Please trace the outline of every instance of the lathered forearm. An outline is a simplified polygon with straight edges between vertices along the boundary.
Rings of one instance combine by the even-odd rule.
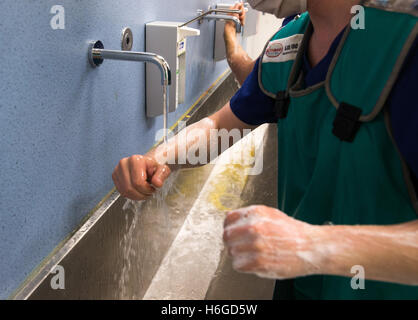
[[[364,267],[366,279],[400,283],[411,285],[418,285],[418,219],[412,222],[390,226],[324,226],[318,227],[324,229],[319,239],[314,239],[316,252],[324,258],[321,268],[324,274],[328,274],[346,276],[353,276],[350,271],[353,266],[358,265]]]
[[[295,219],[276,209],[263,206],[252,206],[231,211],[227,215],[225,222],[224,241],[233,261],[233,266],[237,271],[256,274],[263,278],[288,279],[312,275],[333,275],[351,277],[355,276],[350,271],[358,272],[358,266],[363,268],[364,274],[355,274],[365,279],[413,285],[418,285],[418,220],[403,224],[388,226],[324,226],[312,225]]]

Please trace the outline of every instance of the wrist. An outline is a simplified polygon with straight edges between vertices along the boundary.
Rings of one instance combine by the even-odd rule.
[[[313,225],[309,231],[308,241],[309,245],[308,247],[308,251],[311,257],[314,257],[315,274],[335,274],[336,267],[334,258],[338,251],[338,246],[333,230],[333,226],[319,226]]]
[[[225,25],[224,31],[224,35],[225,39],[228,39],[229,41],[237,39],[236,38],[236,34],[237,36],[235,25],[229,22],[226,22]]]
[[[326,275],[338,275],[343,276],[349,274],[351,267],[346,265],[347,253],[351,250],[347,245],[345,237],[343,236],[344,232],[344,226],[335,226],[325,225],[323,226],[315,226],[315,236],[312,242],[312,252],[318,259],[319,273]]]
[[[169,151],[171,150],[167,145],[161,144],[146,154],[147,157],[151,158],[155,161],[160,165],[162,166],[166,166],[171,170],[169,171],[173,172],[177,170],[181,167],[177,164],[175,155],[173,159],[173,153]]]
[[[160,165],[166,165],[167,161],[166,151],[162,144],[158,146],[149,151],[145,156],[151,159],[156,162]]]

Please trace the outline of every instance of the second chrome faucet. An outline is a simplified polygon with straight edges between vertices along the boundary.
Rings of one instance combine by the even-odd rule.
[[[209,10],[205,12],[202,10],[198,10],[198,16],[188,21],[181,25],[179,26],[181,27],[186,26],[196,21],[200,21],[204,19],[211,20],[227,20],[232,21],[234,22],[236,27],[237,33],[241,33],[242,29],[242,26],[240,21],[236,16],[232,16],[229,14],[240,14],[242,10],[228,9],[209,9]]]

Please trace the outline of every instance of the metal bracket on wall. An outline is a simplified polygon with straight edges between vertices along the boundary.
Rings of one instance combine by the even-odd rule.
[[[124,51],[131,51],[133,44],[133,34],[130,28],[125,28],[122,30],[121,45],[121,49]]]
[[[240,14],[241,12],[240,10],[224,9],[210,9],[209,7],[208,11],[204,12],[203,10],[198,10],[197,12],[198,16],[190,20],[179,26],[179,28],[186,26],[196,21],[199,21],[199,25],[202,22],[205,17],[211,14],[215,14],[219,13],[226,14]]]

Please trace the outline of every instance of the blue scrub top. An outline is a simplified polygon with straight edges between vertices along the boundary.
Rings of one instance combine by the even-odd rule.
[[[417,177],[418,179],[418,39],[416,39],[406,60],[396,83],[393,88],[387,103],[390,113],[394,138],[398,147],[406,162],[411,169],[414,182],[418,188]],[[233,112],[241,121],[251,125],[260,125],[266,123],[277,123],[278,119],[276,118],[274,109],[275,101],[263,93],[260,88],[258,80],[258,67],[261,59],[258,59],[253,70],[240,89],[230,101],[230,105]],[[305,86],[310,87],[325,80],[330,64],[343,35],[344,29],[336,38],[332,44],[327,54],[316,66],[312,68],[306,55],[304,56],[303,70],[305,77]],[[294,16],[285,19],[283,27],[294,18]]]

